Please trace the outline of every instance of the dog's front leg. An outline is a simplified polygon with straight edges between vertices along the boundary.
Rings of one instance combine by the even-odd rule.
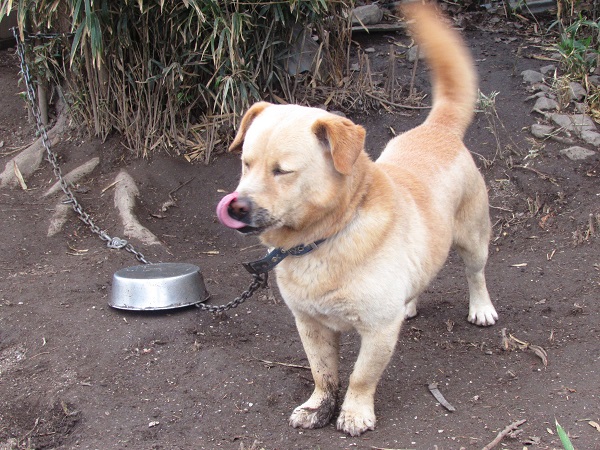
[[[343,431],[353,436],[358,436],[364,432],[375,428],[376,420],[374,409],[374,396],[378,382],[393,353],[403,319],[401,316],[394,324],[367,330],[359,330],[361,337],[361,346],[354,370],[351,375],[349,385],[337,423],[338,430]]]
[[[296,428],[318,428],[327,425],[331,420],[335,409],[339,384],[338,371],[339,347],[339,333],[327,327],[306,315],[296,314],[296,323],[310,366],[315,385],[314,392],[308,400],[293,411],[289,421],[290,425]]]

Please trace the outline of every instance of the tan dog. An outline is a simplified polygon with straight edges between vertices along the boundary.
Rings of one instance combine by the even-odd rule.
[[[284,259],[275,269],[281,294],[294,315],[315,383],[313,395],[294,410],[289,420],[292,427],[319,428],[330,422],[337,404],[339,332],[354,329],[361,335],[361,347],[337,422],[338,429],[355,436],[375,427],[374,394],[379,380],[392,355],[403,320],[416,315],[417,298],[442,267],[453,245],[465,262],[470,299],[468,321],[481,326],[493,325],[498,317],[487,291],[484,275],[490,230],[487,194],[484,182],[462,140],[473,114],[476,97],[476,77],[470,57],[457,34],[438,17],[435,7],[413,4],[404,10],[415,22],[413,29],[418,43],[423,46],[432,70],[435,103],[425,123],[391,140],[375,163],[364,153],[365,130],[349,120],[318,109],[292,105],[276,106],[261,101],[248,109],[230,150],[242,150],[243,173],[236,192],[225,197],[217,208],[220,221],[241,232],[259,234],[264,245],[285,249],[326,239],[308,254]]]

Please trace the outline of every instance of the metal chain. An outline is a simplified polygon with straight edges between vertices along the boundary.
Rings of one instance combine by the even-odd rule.
[[[63,203],[71,205],[81,221],[87,225],[94,234],[107,243],[108,247],[114,249],[123,249],[134,255],[138,261],[144,264],[151,264],[142,253],[137,250],[126,240],[119,237],[109,235],[98,227],[73,194],[68,184],[62,175],[57,156],[51,149],[51,145],[46,128],[42,121],[39,106],[36,100],[36,95],[31,78],[30,71],[25,59],[25,50],[23,41],[19,38],[16,28],[11,28],[17,44],[17,51],[20,61],[20,68],[24,78],[28,97],[41,139],[54,173],[59,182],[60,186],[67,198]],[[267,286],[268,274],[253,274],[253,280],[247,290],[230,302],[224,305],[206,305],[202,303],[195,304],[200,310],[216,313],[221,313],[238,306],[251,297],[259,288]],[[38,37],[57,37],[52,35],[38,35]]]
[[[117,237],[112,237],[98,227],[88,213],[85,211],[72,192],[68,184],[62,175],[57,156],[51,149],[51,145],[46,128],[42,121],[38,103],[36,99],[36,93],[33,87],[30,71],[25,59],[25,47],[18,34],[16,28],[12,28],[13,34],[17,43],[17,51],[20,61],[20,68],[24,78],[27,94],[33,114],[35,118],[37,127],[42,140],[42,144],[46,151],[48,160],[52,166],[54,173],[60,184],[60,186],[67,198],[63,203],[70,204],[78,216],[80,220],[86,224],[94,234],[98,235],[102,240],[106,242],[109,248],[124,249],[134,255],[137,260],[145,264],[149,263],[145,256],[124,239]]]
[[[204,311],[208,311],[214,313],[221,313],[236,307],[243,303],[253,295],[258,289],[267,287],[268,277],[268,272],[263,274],[253,274],[253,280],[248,289],[245,291],[238,297],[226,304],[217,306],[201,303],[195,304],[196,307]]]

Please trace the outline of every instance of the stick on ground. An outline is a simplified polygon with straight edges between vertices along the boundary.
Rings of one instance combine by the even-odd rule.
[[[501,431],[494,440],[485,446],[482,450],[490,450],[502,441],[503,438],[516,429],[521,425],[526,422],[526,419],[522,419],[511,424]]]

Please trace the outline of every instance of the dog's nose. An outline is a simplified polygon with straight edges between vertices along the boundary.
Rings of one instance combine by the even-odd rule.
[[[239,198],[232,201],[229,205],[228,210],[228,214],[233,218],[237,220],[242,222],[247,223],[250,215],[251,209],[251,203],[248,199],[244,198]]]

